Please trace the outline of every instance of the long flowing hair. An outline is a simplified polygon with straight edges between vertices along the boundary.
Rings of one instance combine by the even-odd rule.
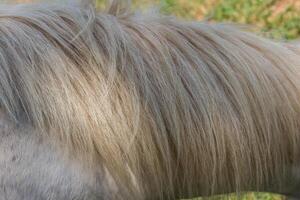
[[[0,106],[16,123],[29,125],[39,130],[40,134],[54,141],[77,159],[82,159],[83,163],[95,167],[103,167],[109,173],[118,189],[120,199],[165,199],[248,190],[268,190],[277,191],[296,176],[292,171],[299,165],[300,95],[299,73],[300,58],[296,51],[283,43],[271,41],[228,25],[216,24],[181,20],[154,12],[135,12],[130,9],[130,4],[120,0],[113,0],[105,10],[98,11],[90,4],[36,4],[5,6],[0,6]]]

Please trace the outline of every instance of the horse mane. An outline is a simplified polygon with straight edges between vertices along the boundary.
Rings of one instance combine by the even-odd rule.
[[[70,153],[96,165],[103,165],[112,176],[126,199],[148,199],[152,197],[170,199],[183,196],[204,195],[249,189],[264,190],[268,184],[278,188],[287,181],[285,177],[292,178],[289,168],[299,162],[299,117],[300,112],[299,55],[285,45],[243,31],[229,25],[185,21],[155,13],[137,13],[130,10],[130,4],[120,0],[115,0],[103,11],[98,11],[90,4],[86,5],[74,4],[63,5],[43,3],[0,7],[0,106],[16,123],[29,125],[38,130],[44,137],[48,137],[65,147]]]

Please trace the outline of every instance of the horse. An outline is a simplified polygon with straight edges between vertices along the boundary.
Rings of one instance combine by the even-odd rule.
[[[0,183],[0,199],[13,200],[111,199],[116,200],[136,199],[141,200],[177,199],[247,191],[263,191],[300,197],[300,172],[299,168],[300,150],[300,51],[298,45],[268,39],[235,25],[190,21],[164,15],[156,11],[135,11],[127,1],[111,0],[104,10],[97,10],[92,2],[87,1],[66,3],[37,3],[0,5]]]

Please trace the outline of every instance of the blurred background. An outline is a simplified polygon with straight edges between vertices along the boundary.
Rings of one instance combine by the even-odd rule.
[[[262,31],[270,37],[278,39],[287,39],[289,40],[298,38],[300,35],[300,0],[132,0],[133,4],[138,7],[143,8],[151,7],[155,6],[160,8],[163,13],[175,15],[182,18],[189,19],[201,20],[205,19],[210,21],[223,22],[231,22],[254,25],[257,29]],[[103,7],[105,0],[98,0],[97,5]]]
[[[191,20],[205,20],[215,22],[230,22],[250,25],[266,36],[274,39],[283,40],[289,40],[298,39],[300,36],[300,0],[132,0],[134,6],[141,9],[154,8],[159,8],[163,14],[174,15],[180,18]],[[286,197],[274,194],[262,193],[256,193],[250,192],[238,196],[233,194],[229,195],[221,195],[208,198],[208,200],[235,200],[239,199],[244,200],[283,200],[288,198]],[[30,2],[34,0],[0,0],[8,2],[16,1],[22,3]],[[101,8],[105,6],[105,0],[97,0],[97,6]],[[59,3],[65,0],[57,0]]]

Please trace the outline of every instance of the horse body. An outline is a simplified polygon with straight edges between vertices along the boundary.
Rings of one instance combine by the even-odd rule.
[[[96,171],[84,169],[80,163],[70,159],[62,152],[43,138],[40,137],[32,128],[16,125],[6,118],[2,111],[0,121],[1,123],[0,128],[1,142],[0,153],[1,151],[0,162],[1,169],[0,176],[0,200],[43,200],[50,199],[61,200],[86,199],[90,200],[103,199],[114,199],[113,192],[114,186],[105,181],[109,179],[101,170]]]
[[[299,71],[300,59],[296,48],[251,34],[227,25],[187,22],[153,13],[144,14],[132,13],[124,2],[115,0],[105,11],[98,12],[90,5],[79,5],[33,4],[0,8],[0,106],[5,116],[2,124],[10,124],[8,131],[3,125],[1,149],[6,154],[0,161],[6,167],[1,176],[4,194],[12,189],[16,189],[11,199],[29,198],[31,194],[38,199],[170,199],[226,193],[238,191],[267,191],[290,194],[297,193],[300,145],[299,134],[300,96]],[[9,145],[20,144],[8,150]]]

